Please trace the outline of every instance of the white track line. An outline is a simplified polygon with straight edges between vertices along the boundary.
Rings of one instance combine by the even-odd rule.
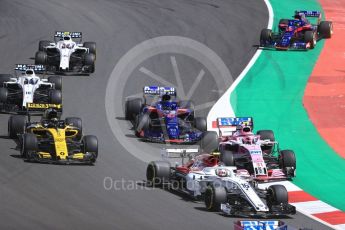
[[[235,116],[234,110],[233,109],[230,103],[230,100],[231,94],[237,86],[245,76],[254,64],[260,55],[262,51],[261,49],[258,49],[250,61],[241,73],[232,84],[230,87],[222,96],[211,109],[208,115],[207,120],[208,130],[217,131],[217,129],[212,128],[212,121],[214,121],[219,117],[231,117]],[[267,28],[272,29],[273,25],[273,21],[274,15],[272,7],[269,1],[270,0],[264,0],[265,3],[268,9],[269,17]]]

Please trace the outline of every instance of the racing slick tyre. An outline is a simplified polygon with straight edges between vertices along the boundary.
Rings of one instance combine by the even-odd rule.
[[[22,142],[21,155],[23,158],[28,159],[29,157],[29,153],[32,152],[37,152],[38,150],[38,141],[36,135],[32,133],[25,133],[23,136]]]
[[[207,210],[212,211],[219,211],[222,203],[226,203],[227,199],[227,192],[224,186],[217,186],[211,185],[213,186],[208,186],[205,191],[205,193],[204,202]]]
[[[143,114],[141,117],[139,114],[135,120],[134,128],[135,130],[135,134],[137,137],[141,137],[140,134],[142,131],[149,130],[151,126],[151,120],[148,114]]]
[[[84,45],[84,47],[89,49],[89,53],[94,54],[96,59],[96,43],[94,42],[84,42],[83,47]]]
[[[62,89],[62,78],[59,76],[51,76],[49,77],[48,78],[48,82],[53,84],[54,85],[54,89],[59,90],[61,91]]]
[[[45,47],[50,45],[51,41],[43,40],[41,41],[39,41],[39,45],[38,50],[40,51],[44,51],[44,49]]]
[[[316,45],[317,41],[316,37],[316,33],[313,31],[306,31],[304,35],[304,39],[305,43],[309,43],[310,45],[310,49],[314,49]]]
[[[278,26],[279,33],[280,32],[281,32],[285,31],[289,23],[289,19],[280,19]]]
[[[198,130],[202,132],[206,132],[207,130],[207,122],[205,118],[201,117],[196,117],[194,120],[194,127]]]
[[[128,120],[133,120],[141,111],[143,103],[141,98],[134,98],[136,99],[131,99],[127,101],[126,100],[125,107],[125,119]]]
[[[272,30],[268,29],[263,29],[261,30],[260,39],[260,46],[262,46],[262,47],[268,44],[269,43],[271,43],[272,39]]]
[[[62,94],[60,90],[57,90],[53,89],[49,91],[48,97],[49,99],[49,103],[54,104],[61,104],[62,102]]]
[[[281,150],[279,156],[279,164],[280,168],[286,170],[284,169],[291,168],[296,169],[296,160],[295,153],[291,150]]]
[[[46,52],[42,51],[38,51],[37,53],[36,51],[35,58],[35,65],[45,65],[47,64],[48,56]]]
[[[23,134],[25,130],[26,121],[26,117],[21,115],[13,115],[9,117],[8,124],[8,134],[10,138],[14,139],[18,138],[18,134]]]
[[[220,161],[224,163],[226,167],[227,166],[235,166],[234,157],[234,156],[232,151],[224,150],[220,152]]]
[[[219,146],[219,141],[217,132],[213,131],[207,131],[203,133],[202,140],[201,138],[200,145],[202,150],[207,153],[211,153],[213,151],[217,150]]]
[[[319,25],[318,26],[318,32],[321,36],[323,38],[331,38],[333,31],[333,25],[331,21],[321,21]]]
[[[92,73],[94,73],[95,69],[95,62],[96,58],[94,54],[90,53],[88,55],[87,53],[84,57],[84,65],[88,67],[89,68],[89,72]]]
[[[85,154],[88,153],[92,153],[95,155],[91,158],[91,162],[94,163],[95,163],[98,156],[98,140],[96,136],[92,135],[86,135],[84,136],[83,137],[82,143],[83,147],[83,151]]]
[[[10,74],[0,74],[0,87],[3,87],[3,83],[6,82],[10,81],[11,77],[12,78],[14,77]]]
[[[75,138],[77,140],[81,140],[82,136],[82,119],[77,117],[69,117],[65,118],[65,123],[66,125],[70,125],[76,127],[78,131],[78,133]]]
[[[146,176],[147,182],[149,186],[160,186],[164,184],[164,183],[168,183],[170,180],[171,171],[171,167],[170,162],[164,161],[153,161],[148,164],[146,172]]]
[[[269,141],[274,142],[275,140],[274,132],[271,130],[259,130],[258,132],[257,130],[257,135],[260,135],[260,139],[263,140],[271,140]],[[262,145],[261,147],[262,151],[268,154],[272,153],[274,146],[275,145]]]
[[[272,206],[276,205],[287,204],[288,202],[288,193],[286,188],[282,185],[276,184],[277,185],[272,185],[268,187],[266,198],[268,207],[269,207],[271,210]]]
[[[6,103],[8,96],[8,89],[6,88],[2,88],[1,86],[0,91],[0,103]]]

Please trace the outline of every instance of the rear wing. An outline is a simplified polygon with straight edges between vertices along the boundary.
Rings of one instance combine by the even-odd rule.
[[[198,146],[192,146],[189,148],[170,148],[162,149],[161,152],[162,159],[166,159],[165,160],[173,158],[178,158],[182,160],[182,164],[184,164],[184,159],[187,158],[190,160],[191,159],[195,157],[200,151]]]
[[[303,13],[306,17],[321,17],[322,15],[320,11],[313,11],[301,10],[297,10],[296,9],[295,14],[299,13]]]
[[[44,112],[46,110],[51,108],[56,109],[57,112],[59,117],[62,115],[62,104],[58,104],[34,103],[27,103],[26,106],[27,113],[29,123],[31,120],[31,116],[41,116]]]
[[[242,125],[251,127],[252,130],[254,125],[253,122],[253,118],[251,117],[221,117],[216,119],[218,120],[216,121],[218,130],[219,132],[219,136],[223,136],[230,135],[237,130],[237,126],[242,126]]]
[[[27,106],[26,106],[28,110],[33,109],[38,109],[45,110],[51,108],[58,109],[56,110],[62,109],[62,104],[53,104],[37,103],[27,103]]]
[[[145,95],[153,96],[158,95],[166,95],[175,96],[177,95],[176,90],[177,89],[173,87],[169,87],[153,86],[144,86],[143,89],[144,96]]]
[[[241,221],[235,221],[234,224],[234,229],[237,230],[247,230],[251,229],[264,230],[286,230],[289,228],[288,227],[283,221],[275,220],[260,221],[252,220],[243,220]]]
[[[35,70],[33,71],[36,73],[42,73],[46,71],[46,69],[44,65],[40,65],[24,64],[17,64],[16,63],[15,70],[19,71],[24,72],[29,69]]]
[[[65,36],[70,36],[72,38],[82,38],[82,32],[71,32],[63,31],[65,32],[61,31],[56,31],[54,37],[57,38],[61,38]]]

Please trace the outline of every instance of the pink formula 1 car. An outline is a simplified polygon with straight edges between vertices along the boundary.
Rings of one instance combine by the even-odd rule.
[[[240,169],[245,169],[258,181],[285,180],[295,177],[296,167],[296,162],[295,153],[291,150],[280,150],[278,142],[276,142],[273,131],[269,130],[259,130],[255,135],[253,132],[253,118],[249,117],[237,117],[233,118],[218,118],[217,123],[220,139],[219,149],[220,153],[220,160],[227,166],[236,166]]]

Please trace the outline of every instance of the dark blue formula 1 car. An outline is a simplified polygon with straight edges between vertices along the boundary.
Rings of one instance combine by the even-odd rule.
[[[278,32],[273,32],[269,29],[262,29],[260,37],[260,47],[271,48],[275,48],[281,50],[286,50],[291,49],[302,50],[313,49],[316,45],[317,41],[323,38],[331,38],[333,31],[333,27],[332,22],[328,21],[321,21],[321,12],[317,11],[295,11],[294,19],[281,19],[278,26]],[[317,23],[315,24],[310,23],[307,18],[317,18]]]
[[[135,98],[127,100],[125,106],[125,113],[126,119],[132,121],[135,131],[136,136],[152,142],[179,143],[195,143],[201,140],[209,142],[208,144],[214,145],[217,149],[218,138],[216,132],[208,132],[206,119],[201,117],[195,117],[195,113],[193,103],[190,101],[178,101],[176,98],[176,89],[172,87],[145,86],[143,90],[144,94],[143,98]],[[147,101],[151,99],[150,103]]]

